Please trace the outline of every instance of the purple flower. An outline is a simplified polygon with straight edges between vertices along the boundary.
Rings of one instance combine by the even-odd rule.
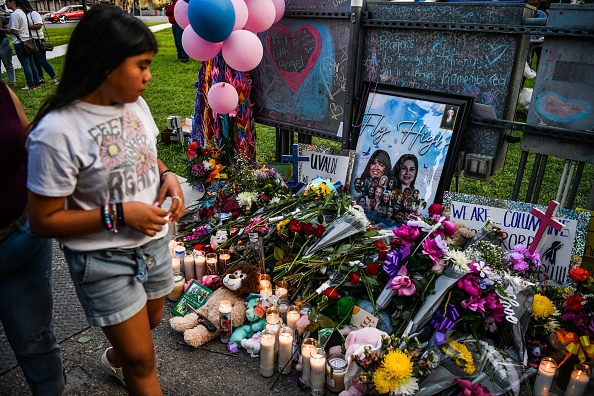
[[[478,283],[477,278],[471,275],[466,275],[466,276],[457,281],[457,287],[465,292],[470,295],[477,297],[481,295],[481,289]]]
[[[530,253],[529,249],[524,252],[524,256],[534,264],[534,266],[538,267],[541,266],[541,254],[538,252]]]
[[[575,326],[579,333],[583,334],[587,333],[591,324],[587,313],[584,309],[580,311],[565,311],[560,317],[562,320],[570,322]]]
[[[429,256],[434,263],[439,263],[440,258],[442,257],[444,253],[448,251],[447,243],[439,236],[434,237],[436,238],[429,238],[424,241],[422,245],[423,247],[423,253]]]
[[[192,174],[197,177],[203,177],[205,174],[204,164],[201,162],[192,165]]]
[[[480,312],[484,315],[485,311],[485,299],[483,299],[477,296],[471,296],[470,298],[461,302],[462,307],[463,307],[470,310],[475,312],[479,311]]]
[[[529,267],[528,263],[523,260],[519,260],[521,261],[512,261],[514,270],[520,272],[525,272]]]
[[[494,332],[497,330],[497,325],[493,316],[489,316],[484,319],[485,330],[486,330],[493,333]]]

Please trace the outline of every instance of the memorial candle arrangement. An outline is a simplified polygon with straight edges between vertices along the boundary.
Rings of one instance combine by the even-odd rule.
[[[195,267],[195,275],[197,280],[202,280],[202,279],[206,273],[206,261],[205,252],[201,250],[194,250],[193,252]]]
[[[279,349],[279,341],[278,343],[280,329],[281,329],[282,322],[280,318],[280,313],[276,307],[272,306],[267,309],[266,314],[266,329],[274,332],[276,341],[275,348],[275,359]]]
[[[290,306],[287,312],[287,326],[291,328],[291,329],[295,329],[296,323],[300,317],[299,307],[295,305],[291,305],[293,306]]]
[[[275,291],[275,295],[278,295],[280,299],[286,299],[288,295],[288,283],[284,281],[281,281],[276,283]]]
[[[280,374],[289,374],[292,369],[292,361],[291,363],[293,352],[293,330],[290,328],[285,326],[280,329],[279,336],[278,366]]]
[[[274,373],[275,351],[275,345],[276,337],[275,332],[265,329],[261,332],[260,345],[261,345],[260,352],[260,374],[264,377],[271,377]]]
[[[228,343],[230,339],[232,331],[232,315],[231,317],[232,305],[229,300],[222,300],[219,305],[220,334],[220,339],[222,343]]]
[[[266,274],[261,274],[260,277],[260,290],[259,290],[261,295],[271,295],[272,293],[272,288],[271,279],[270,275]]]
[[[222,275],[229,267],[230,260],[231,258],[229,249],[220,249],[219,252],[219,265],[218,272],[219,270],[219,275]]]
[[[193,255],[184,255],[184,261],[183,259],[184,266],[184,270],[185,278],[189,280],[192,279],[196,279],[195,274],[195,267],[194,269],[195,261]]]
[[[210,253],[206,254],[206,269],[207,275],[218,275],[218,268],[217,270],[218,262],[218,258],[216,253]]]
[[[591,371],[589,366],[585,364],[576,364],[571,375],[570,380],[565,392],[565,396],[584,396],[590,380],[590,373]]]
[[[548,357],[543,357],[540,362],[539,368],[538,372],[533,389],[533,395],[548,395],[551,388],[553,379],[557,368],[557,364],[552,358]]]
[[[316,349],[317,341],[313,338],[306,338],[303,342],[301,347],[302,363],[302,373],[301,378],[304,384],[308,387],[311,385],[311,371],[310,360],[312,352]]]
[[[310,361],[310,366],[311,372],[310,376],[311,380],[311,396],[320,396],[324,395],[325,391],[325,379],[326,381],[325,370],[326,362],[325,353],[323,348],[316,348],[311,352]]]

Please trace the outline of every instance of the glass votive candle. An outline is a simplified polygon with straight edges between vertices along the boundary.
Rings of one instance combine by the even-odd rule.
[[[296,324],[301,315],[300,314],[299,307],[295,305],[293,305],[288,308],[287,315],[287,326],[293,329],[295,329]]]
[[[306,338],[303,342],[301,346],[302,364],[302,371],[301,378],[303,382],[307,387],[311,386],[311,371],[310,360],[312,352],[316,349],[317,345],[316,339],[312,338]]]
[[[206,264],[206,269],[207,275],[218,275],[218,268],[217,270],[218,262],[218,258],[216,253],[207,253],[205,262]]]
[[[267,309],[266,314],[266,328],[274,332],[276,336],[275,353],[278,353],[278,346],[279,348],[278,337],[279,333],[282,323],[280,317],[280,313],[276,307],[272,306]]]
[[[202,280],[202,279],[206,273],[206,259],[205,252],[201,250],[193,250],[194,261],[195,265],[195,271],[196,279],[198,280]]]
[[[290,305],[290,303],[288,299],[279,299],[277,303],[277,307],[282,321],[282,323],[286,324],[287,322],[287,312]]]
[[[565,392],[565,396],[584,396],[589,383],[591,370],[589,366],[585,364],[575,364],[567,387]]]
[[[347,362],[343,354],[332,354],[328,356],[326,364],[326,388],[332,392],[339,393],[345,389],[345,385],[344,378],[346,373],[347,367]]]
[[[278,340],[279,338],[278,363],[278,371],[282,374],[289,374],[292,369],[292,361],[291,363],[293,352],[293,330],[287,326],[283,326],[280,330]]]
[[[309,314],[311,310],[311,305],[306,303],[304,304],[302,304],[300,308],[300,314],[303,315],[309,315]]]
[[[229,342],[231,336],[232,328],[232,315],[231,317],[232,306],[231,301],[227,300],[222,300],[219,304],[219,309],[220,331],[220,338],[221,342],[225,343]]]
[[[326,360],[325,353],[323,348],[316,348],[311,352],[310,361],[310,368],[311,372],[310,376],[311,380],[311,396],[319,396],[324,395],[325,383],[325,372]]]
[[[264,294],[262,292],[263,289],[269,290],[267,289],[271,289],[272,286],[271,279],[270,275],[266,274],[261,274],[260,277],[260,294]]]
[[[230,251],[229,249],[220,249],[219,252],[219,268],[218,266],[219,275],[222,275],[229,268],[230,258],[231,258]]]
[[[274,374],[275,352],[276,336],[274,332],[267,329],[263,329],[261,333],[260,343],[261,347],[260,352],[260,374],[264,377],[270,377]]]
[[[275,295],[278,295],[280,299],[282,299],[287,298],[288,294],[288,283],[284,281],[280,281],[276,283],[275,288]]]
[[[533,394],[538,395],[547,395],[550,391],[555,374],[557,366],[556,361],[549,357],[543,357],[540,362],[538,373],[535,382],[533,389]]]

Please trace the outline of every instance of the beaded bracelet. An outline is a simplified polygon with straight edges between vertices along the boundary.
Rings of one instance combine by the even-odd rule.
[[[164,179],[167,174],[173,173],[172,171],[168,169],[168,170],[163,171],[160,175],[160,184],[162,185],[164,183]]]
[[[113,224],[112,219],[110,215],[110,206],[109,204],[105,204],[102,208],[102,215],[101,219],[103,225],[106,230],[111,231],[113,228]]]

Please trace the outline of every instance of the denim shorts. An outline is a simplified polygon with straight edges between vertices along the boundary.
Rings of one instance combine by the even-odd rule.
[[[171,264],[171,254],[168,246],[169,238],[165,237],[160,239],[151,241],[137,248],[125,249],[112,249],[82,252],[73,251],[65,247],[64,252],[78,297],[86,315],[88,323],[92,326],[104,327],[121,323],[129,319],[141,310],[148,300],[158,299],[170,293],[173,288],[173,274]]]

